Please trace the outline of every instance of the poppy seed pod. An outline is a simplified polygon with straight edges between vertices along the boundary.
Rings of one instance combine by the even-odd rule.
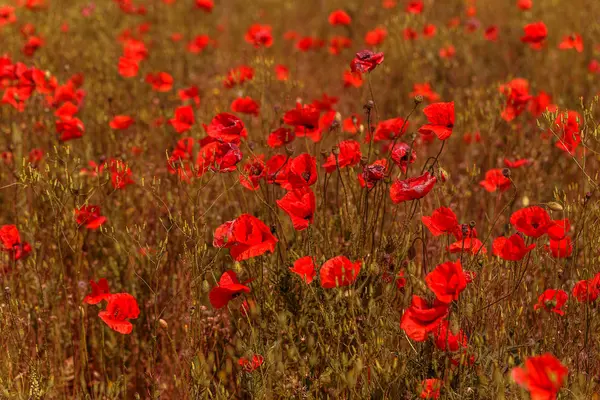
[[[414,97],[414,101],[416,105],[417,105],[423,102],[424,99],[422,95],[419,94]]]
[[[502,175],[507,178],[509,178],[511,176],[511,172],[510,169],[506,168],[505,168],[503,169],[502,170]]]

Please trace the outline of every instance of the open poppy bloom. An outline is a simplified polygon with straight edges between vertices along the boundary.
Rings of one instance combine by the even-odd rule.
[[[3,225],[0,229],[0,241],[2,244],[2,251],[5,251],[9,253],[10,258],[17,260],[21,259],[27,256],[32,250],[31,245],[27,242],[21,241],[20,234],[16,226],[14,225]]]
[[[350,167],[359,163],[362,156],[360,149],[360,144],[355,140],[346,140],[338,143],[338,149],[333,151],[328,157],[323,165],[327,173],[332,173],[338,168]],[[334,153],[338,151],[338,155]]]
[[[220,113],[212,119],[209,125],[203,125],[208,135],[213,138],[225,142],[229,142],[239,144],[242,138],[247,138],[247,132],[243,123],[237,116],[227,113]]]
[[[442,351],[446,351],[455,352],[462,348],[466,348],[468,344],[468,340],[467,337],[462,330],[459,329],[457,333],[453,333],[449,326],[449,320],[444,320],[433,332],[435,340],[435,344],[438,349]]]
[[[112,129],[117,130],[124,130],[131,126],[134,122],[133,118],[129,116],[125,115],[120,115],[116,116],[110,121],[109,125]]]
[[[320,114],[320,110],[315,107],[311,105],[307,105],[303,106],[298,103],[296,108],[288,111],[285,113],[283,119],[285,124],[290,125],[296,127],[302,127],[306,129],[311,130],[318,128]]]
[[[404,135],[409,126],[409,122],[404,120],[403,118],[393,118],[379,122],[375,130],[373,140],[376,142],[386,140],[393,140],[398,138]]]
[[[341,10],[338,10],[334,11],[329,15],[328,20],[329,24],[333,26],[338,25],[350,25],[351,21],[351,18],[345,11]]]
[[[532,97],[529,93],[529,83],[527,80],[520,78],[515,78],[509,82],[500,86],[499,90],[506,98],[506,105],[501,115],[505,121],[510,122],[521,114],[526,108]]]
[[[439,399],[442,385],[443,382],[439,379],[434,378],[430,378],[422,381],[420,385],[420,393],[419,397],[422,399]]]
[[[486,191],[490,192],[494,192],[498,190],[502,192],[508,190],[511,186],[511,180],[504,176],[502,169],[492,169],[487,171],[485,175],[485,179],[479,182],[480,186],[482,186]]]
[[[96,230],[106,222],[107,218],[101,215],[100,206],[96,205],[84,205],[79,208],[75,209],[75,213],[76,219],[78,226],[84,226],[88,229],[92,230]]]
[[[531,206],[518,210],[511,215],[510,222],[518,231],[529,237],[537,238],[547,233],[548,229],[552,223],[547,211],[543,208],[539,206]]]
[[[537,49],[541,48],[543,43],[546,38],[548,34],[547,28],[543,21],[529,24],[524,27],[524,35],[520,40],[525,43],[529,43],[532,48]]]
[[[573,244],[571,239],[568,235],[562,239],[558,240],[550,239],[550,244],[546,246],[546,249],[549,250],[554,258],[565,258],[571,256],[573,249]]]
[[[434,133],[440,140],[446,140],[451,136],[454,125],[455,114],[454,107],[454,102],[447,103],[436,103],[428,105],[423,111],[429,122],[429,124],[424,125],[419,128],[419,133],[426,135]]]
[[[287,179],[287,183],[281,185],[287,190],[297,189],[311,186],[316,183],[318,177],[317,173],[316,158],[307,153],[303,153],[288,161]]]
[[[60,135],[59,140],[63,142],[83,137],[85,131],[85,127],[82,121],[76,117],[70,116],[61,117],[55,122],[56,130]]]
[[[583,303],[590,303],[595,301],[599,297],[600,293],[597,279],[591,279],[589,280],[582,280],[576,283],[572,291],[572,296],[575,297],[578,302]]]
[[[559,44],[558,48],[562,50],[574,49],[579,53],[583,52],[583,40],[580,34],[575,33],[564,37],[560,44]]]
[[[429,333],[435,331],[448,314],[448,304],[443,303],[436,299],[431,307],[426,300],[419,296],[413,295],[410,307],[405,310],[402,316],[400,327],[406,332],[407,336],[413,340],[421,342],[426,340]]]
[[[236,170],[236,165],[241,161],[243,156],[237,144],[218,141],[212,141],[201,148],[196,160],[197,176],[202,176],[205,172],[210,171],[221,173],[230,172]]]
[[[262,365],[264,361],[264,357],[262,355],[256,354],[252,356],[254,357],[250,360],[244,357],[241,357],[238,361],[238,365],[240,365],[245,371],[249,373],[257,369]]]
[[[301,277],[303,281],[307,284],[311,284],[311,283],[316,275],[315,267],[313,259],[311,256],[307,256],[299,258],[295,261],[293,267],[289,270]]]
[[[97,304],[104,300],[108,299],[111,296],[108,281],[104,278],[100,278],[97,283],[92,280],[89,282],[91,286],[92,290],[91,294],[84,297],[83,302],[92,305]]]
[[[536,243],[526,246],[524,240],[520,234],[514,234],[508,238],[504,237],[499,237],[495,239],[492,245],[493,250],[493,254],[507,261],[519,261],[523,259],[527,253],[536,247]]]
[[[351,71],[354,72],[358,72],[362,73],[369,72],[376,68],[380,64],[384,61],[384,55],[382,52],[378,53],[375,53],[369,50],[362,50],[356,54],[350,65]]]
[[[543,309],[547,311],[555,313],[559,315],[564,316],[565,313],[562,309],[566,303],[568,299],[568,295],[565,291],[561,290],[551,289],[547,289],[540,295],[538,299],[538,303],[534,305],[534,310]]]
[[[289,215],[292,221],[295,230],[301,231],[308,228],[309,225],[313,223],[316,204],[315,195],[313,191],[308,187],[307,186],[289,191],[282,199],[276,201],[277,205]]]
[[[153,90],[157,92],[167,92],[171,90],[173,83],[173,77],[169,74],[165,72],[160,72],[156,74],[149,73],[146,77],[146,82],[150,84]]]
[[[400,167],[403,173],[405,173],[407,169],[409,164],[413,164],[416,160],[417,156],[415,150],[409,145],[406,143],[400,142],[395,144],[391,150],[391,158],[394,163]]]
[[[387,169],[387,160],[385,159],[376,160],[376,161],[370,165],[365,166],[362,173],[358,175],[359,184],[362,188],[366,187],[369,189],[373,188],[375,184],[385,178],[386,173]]]
[[[322,287],[328,289],[338,287],[348,286],[354,283],[357,278],[361,268],[362,261],[358,260],[354,263],[344,256],[338,256],[328,260],[321,266],[320,273],[320,282]]]
[[[393,183],[390,188],[390,196],[393,202],[397,204],[406,201],[420,199],[426,196],[433,188],[437,181],[436,177],[432,175],[427,171],[422,175],[417,177],[409,178],[405,180],[398,180]]]
[[[429,230],[433,236],[439,236],[445,233],[452,234],[458,239],[460,234],[461,227],[455,214],[449,207],[441,207],[433,211],[432,216],[423,216],[421,219],[423,223]]]
[[[140,312],[137,301],[131,294],[125,293],[118,293],[116,294],[111,294],[107,299],[108,303],[106,309],[98,314],[101,319],[112,329],[117,332],[124,334],[129,334],[132,332],[133,326],[129,319],[138,319]]]
[[[234,220],[226,222],[216,229],[214,235],[213,246],[219,248],[229,248],[231,257],[236,261],[240,261],[262,255],[268,251],[272,253],[278,241],[273,235],[268,227],[260,219],[248,214],[243,214]]]
[[[259,115],[260,107],[256,101],[251,98],[247,96],[243,98],[238,98],[233,101],[231,105],[231,111],[235,112],[252,115],[257,116]]]
[[[248,189],[253,191],[258,190],[260,186],[260,182],[266,175],[266,165],[264,161],[263,162],[264,157],[263,155],[256,157],[245,164],[243,169],[244,173],[240,173],[239,178],[240,184]]]
[[[272,148],[276,148],[281,147],[287,144],[292,142],[296,136],[295,132],[285,127],[281,127],[270,133],[267,142],[268,146]]]
[[[366,44],[370,46],[378,46],[382,44],[387,36],[387,30],[383,28],[378,27],[368,32],[367,32],[364,39]]]
[[[273,42],[272,32],[272,27],[269,25],[265,25],[255,24],[250,27],[246,33],[244,38],[247,43],[252,44],[256,48],[265,47],[267,48],[272,46]]]
[[[228,89],[245,82],[253,79],[254,75],[254,70],[251,66],[242,65],[229,71],[223,82],[223,86]]]
[[[558,241],[564,239],[569,231],[570,231],[571,227],[569,219],[563,219],[561,220],[553,220],[548,227],[547,233],[550,239]]]
[[[251,289],[244,284],[240,283],[235,272],[232,269],[224,272],[220,278],[218,285],[209,291],[209,301],[214,308],[219,309],[224,307],[234,298],[238,296],[242,293],[250,293]]]
[[[459,294],[465,289],[467,284],[460,260],[454,262],[449,261],[439,265],[425,277],[425,281],[430,290],[436,295],[436,297],[440,302],[447,303],[458,300]]]
[[[180,134],[186,132],[194,125],[195,121],[195,117],[194,112],[191,106],[181,106],[176,108],[174,117],[169,120],[170,125]]]
[[[524,367],[516,367],[512,369],[511,374],[514,381],[519,385],[529,391],[532,400],[555,400],[559,391],[563,384],[568,374],[568,369],[557,359],[551,353],[547,353],[540,356],[529,357],[525,362]]]

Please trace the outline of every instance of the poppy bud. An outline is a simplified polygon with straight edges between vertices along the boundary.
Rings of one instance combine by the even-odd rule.
[[[555,211],[563,211],[564,208],[563,207],[560,203],[556,202],[550,202],[546,203],[546,205],[550,210]]]
[[[419,94],[420,95],[415,96],[414,99],[415,104],[417,105],[423,102],[423,96]]]
[[[294,149],[295,150],[293,146],[287,146],[285,147],[286,153],[289,157],[290,156],[294,153]]]
[[[371,100],[369,100],[364,106],[364,108],[366,112],[370,112],[370,111],[374,106],[374,102]]]
[[[336,155],[336,156],[340,154],[340,152],[339,147],[335,146],[337,147],[332,148],[332,154]]]
[[[168,330],[168,323],[163,319],[159,319],[159,324],[161,328],[166,330],[167,328]]]
[[[472,220],[472,221],[469,222],[469,226],[471,229],[475,228],[476,224],[476,222]]]
[[[505,168],[503,169],[502,170],[502,175],[507,178],[509,178],[511,176],[511,172],[510,169],[506,168]]]

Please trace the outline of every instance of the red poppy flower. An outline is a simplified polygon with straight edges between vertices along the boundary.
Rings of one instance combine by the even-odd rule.
[[[572,296],[575,297],[578,302],[583,303],[590,303],[596,301],[600,294],[600,291],[595,280],[593,279],[591,280],[582,280],[576,283],[572,291]]]
[[[433,91],[429,83],[415,83],[413,86],[413,90],[410,94],[410,98],[414,98],[418,96],[422,96],[425,99],[430,102],[437,102],[440,98],[439,94]]]
[[[459,329],[457,333],[453,333],[449,326],[449,320],[444,320],[433,332],[435,340],[435,344],[438,349],[442,351],[446,351],[455,352],[462,348],[466,348],[468,344],[468,340],[467,337],[462,330]]]
[[[553,128],[553,132],[560,135],[555,145],[558,148],[572,155],[573,155],[581,140],[580,125],[583,121],[580,114],[575,111],[570,110],[565,113],[560,113],[555,120]]]
[[[573,49],[580,53],[583,52],[583,40],[580,34],[573,34],[565,36],[561,42],[557,47],[562,50]]]
[[[374,187],[375,184],[385,178],[387,170],[387,159],[380,159],[371,164],[364,167],[362,173],[358,175],[359,184],[363,187],[366,187],[370,189]]]
[[[97,283],[90,279],[90,284],[92,289],[92,293],[84,297],[83,302],[84,303],[92,305],[97,304],[104,300],[108,299],[111,296],[108,281],[104,278],[100,278]]]
[[[391,158],[393,162],[401,168],[403,173],[405,173],[407,169],[408,165],[414,163],[416,160],[416,152],[412,149],[410,145],[402,142],[395,144],[391,151]]]
[[[316,158],[307,153],[303,153],[288,161],[287,180],[287,184],[281,186],[288,190],[296,189],[313,185],[317,180],[318,176],[317,175]]]
[[[322,287],[328,289],[338,287],[349,286],[355,282],[361,269],[362,261],[358,260],[354,263],[344,256],[338,256],[328,260],[321,266],[320,273],[320,282]]]
[[[250,27],[246,33],[244,38],[247,43],[252,44],[256,48],[265,47],[267,48],[272,46],[273,42],[272,32],[272,27],[269,25],[265,25],[255,24]]]
[[[204,124],[204,127],[208,135],[213,138],[221,141],[239,144],[242,138],[247,138],[247,132],[242,121],[237,116],[227,113],[220,113],[214,117],[208,126]]]
[[[329,15],[328,20],[329,24],[334,26],[337,25],[350,25],[351,21],[351,18],[345,11],[341,10],[338,10],[334,11]]]
[[[236,261],[241,261],[264,254],[268,251],[272,253],[278,241],[273,235],[266,224],[254,216],[248,214],[244,214],[234,220],[225,223],[216,229],[214,235],[213,246],[219,248],[229,248],[231,257]]]
[[[533,117],[539,117],[546,111],[553,112],[557,111],[557,106],[554,104],[552,104],[552,97],[547,93],[543,91],[540,91],[537,96],[532,96],[528,106],[528,110]]]
[[[295,132],[287,128],[281,127],[270,133],[267,142],[268,146],[272,148],[277,148],[285,145],[292,142],[296,138]]]
[[[343,72],[343,79],[344,87],[353,87],[358,88],[362,86],[364,81],[360,72],[354,72],[347,70]]]
[[[568,374],[568,369],[557,359],[550,352],[540,356],[530,357],[525,361],[525,366],[513,368],[511,372],[511,376],[516,383],[530,392],[531,400],[555,400],[559,391],[565,380]]]
[[[423,223],[429,230],[433,236],[439,236],[445,233],[454,234],[457,239],[461,235],[457,232],[460,231],[461,227],[455,214],[449,207],[440,207],[433,212],[431,216],[423,216],[421,219]]]
[[[121,76],[125,78],[129,78],[137,76],[139,69],[139,61],[137,60],[125,57],[120,57],[118,64],[118,71]]]
[[[507,190],[511,187],[511,180],[504,176],[502,169],[492,169],[487,171],[485,175],[485,179],[479,182],[480,186],[482,186],[486,191],[490,192],[494,192],[497,190],[503,192]]]
[[[548,227],[547,233],[551,240],[563,240],[571,228],[570,221],[567,219],[563,219],[561,220],[553,220]]]
[[[197,86],[191,86],[188,88],[182,89],[178,91],[178,95],[182,102],[186,102],[188,100],[192,100],[196,105],[196,106],[200,105],[200,103],[199,90]]]
[[[289,69],[285,66],[281,64],[277,64],[274,68],[276,77],[277,80],[282,81],[287,81],[289,77]]]
[[[465,289],[467,284],[460,260],[454,262],[449,261],[439,265],[425,277],[425,281],[430,290],[436,295],[436,297],[440,302],[447,303],[458,300],[459,294]]]
[[[537,22],[526,25],[524,28],[525,35],[520,40],[525,43],[529,43],[532,48],[537,49],[541,48],[542,45],[548,34],[547,28],[544,22]]]
[[[187,51],[193,54],[198,54],[204,50],[209,44],[214,43],[212,39],[207,35],[198,35],[187,44]]]
[[[382,44],[387,36],[387,30],[384,28],[377,27],[377,28],[367,32],[365,36],[365,43],[370,46],[378,46]]]
[[[527,80],[520,78],[516,78],[509,82],[500,86],[499,90],[506,98],[507,102],[505,108],[502,112],[501,116],[505,121],[510,122],[521,114],[526,108],[532,97],[529,93],[529,84]]]
[[[518,0],[517,2],[517,6],[520,10],[525,11],[529,10],[531,9],[533,5],[533,1],[531,0]]]
[[[176,108],[174,117],[169,120],[169,124],[180,134],[186,132],[194,125],[195,121],[195,117],[194,112],[191,106],[181,106]]]
[[[311,284],[311,283],[316,275],[314,262],[312,256],[307,256],[299,258],[295,261],[293,267],[289,270],[301,277],[303,281],[307,284]]]
[[[88,229],[92,230],[96,230],[106,222],[107,218],[101,215],[100,206],[94,205],[85,205],[75,210],[76,221],[79,226],[84,226]]]
[[[403,118],[394,118],[379,122],[375,131],[373,140],[376,142],[386,140],[394,140],[404,135],[409,126],[409,122],[404,120]]]
[[[264,357],[262,355],[258,355],[254,354],[251,360],[246,359],[245,357],[241,357],[238,361],[238,365],[242,366],[245,371],[249,373],[250,373],[257,369],[262,365],[264,361]]]
[[[105,311],[101,311],[98,315],[110,328],[117,332],[124,334],[129,334],[132,332],[133,326],[129,320],[132,319],[138,319],[140,312],[136,299],[131,294],[125,293],[118,293],[116,294],[112,294],[107,298],[108,303]]]
[[[289,167],[289,158],[285,155],[279,154],[270,158],[267,162],[267,175],[266,179],[269,184],[273,184],[287,186],[288,184],[287,179]]]
[[[131,126],[135,121],[130,116],[124,115],[119,115],[117,116],[116,116],[110,121],[109,125],[112,129],[119,130],[124,130]]]
[[[448,45],[448,46],[441,48],[438,53],[441,58],[445,59],[449,59],[453,58],[456,54],[456,50],[454,46],[452,45]]]
[[[447,103],[435,103],[425,107],[423,111],[429,122],[429,124],[424,125],[419,128],[419,133],[427,135],[433,133],[441,140],[445,140],[451,136],[454,125],[455,114],[454,109],[454,102]]]
[[[55,122],[56,130],[60,135],[59,140],[63,142],[74,139],[81,138],[85,131],[85,127],[82,121],[75,117],[66,116],[61,118]]]
[[[437,28],[434,24],[428,23],[427,25],[426,23],[423,29],[423,36],[426,38],[430,38],[435,36],[437,32]]]
[[[420,385],[421,394],[418,396],[423,399],[439,399],[442,385],[442,381],[440,379],[430,378],[422,381]]]
[[[422,0],[412,0],[407,4],[406,8],[406,12],[412,14],[418,14],[422,13],[424,7],[423,2]]]
[[[481,254],[487,254],[487,250],[484,246],[482,242],[478,239],[474,237],[467,237],[463,239],[461,238],[447,247],[447,251],[452,254],[465,252],[470,253],[474,255]]]
[[[247,96],[243,98],[238,98],[233,101],[231,105],[231,111],[236,112],[258,116],[259,114],[260,106],[256,101],[251,98]]]
[[[405,310],[402,316],[400,327],[406,332],[407,336],[413,340],[421,342],[426,340],[429,333],[434,331],[447,316],[449,311],[448,304],[443,303],[436,299],[431,307],[426,300],[416,295],[413,295],[410,307]]]
[[[546,289],[538,298],[538,303],[534,305],[534,310],[537,310],[541,308],[549,312],[553,312],[559,315],[564,316],[565,313],[562,309],[566,303],[568,299],[568,295],[565,291],[561,290],[551,289]]]
[[[560,240],[556,240],[550,239],[550,246],[546,245],[546,250],[549,250],[554,258],[564,258],[572,256],[573,246],[572,242],[571,237],[567,236]]]
[[[393,183],[390,188],[390,195],[393,202],[397,204],[401,202],[424,198],[432,189],[437,181],[436,177],[432,175],[427,171],[421,176],[409,178],[405,180],[398,180]]]
[[[239,178],[240,184],[248,189],[253,191],[258,190],[260,186],[260,182],[266,175],[266,165],[263,160],[263,156],[259,156],[252,159],[245,164],[243,169],[245,173],[240,173]]]
[[[43,159],[44,154],[43,150],[38,148],[34,148],[29,152],[28,161],[33,164],[36,165],[40,163]]]
[[[177,174],[179,178],[185,181],[189,181],[192,176],[191,166],[190,163],[193,157],[194,138],[189,137],[178,140],[177,144],[167,162],[168,171],[172,174]]]
[[[171,90],[173,83],[173,77],[169,74],[165,72],[159,72],[155,74],[150,73],[146,75],[146,82],[150,84],[154,91],[161,92],[167,92]]]
[[[214,1],[212,0],[195,0],[195,4],[196,8],[204,10],[206,12],[210,13],[212,10],[214,6]]]
[[[3,225],[0,229],[0,240],[3,246],[3,251],[12,251],[17,245],[21,244],[21,240],[19,231],[15,225]]]
[[[512,161],[506,158],[504,158],[503,162],[506,167],[513,169],[518,168],[529,165],[533,162],[529,159],[518,159],[514,161]]]
[[[209,293],[209,301],[214,308],[219,309],[224,307],[234,298],[238,296],[242,293],[250,293],[251,289],[247,286],[239,282],[236,273],[232,270],[228,270],[223,273],[217,286],[211,289]]]
[[[114,189],[123,189],[128,185],[134,183],[133,179],[131,178],[132,174],[131,170],[126,163],[121,160],[117,159],[111,159],[108,164],[111,177],[111,183]]]
[[[362,73],[369,72],[376,68],[380,64],[384,61],[384,54],[380,52],[381,53],[375,53],[369,50],[362,50],[356,54],[350,65],[352,72],[358,72]]]
[[[530,237],[537,238],[545,234],[552,222],[547,212],[544,208],[537,206],[530,206],[517,211],[513,213],[510,219],[510,223],[520,232]]]
[[[403,31],[403,38],[406,40],[414,40],[418,38],[418,34],[417,31],[411,28],[405,28]]]
[[[243,65],[236,68],[229,70],[227,75],[223,82],[224,87],[228,89],[240,84],[244,83],[244,82],[252,80],[254,76],[254,70],[250,66]]]
[[[351,134],[355,134],[359,132],[361,124],[361,120],[360,115],[356,114],[352,114],[351,116],[347,118],[342,121],[342,129],[343,131]]]
[[[308,187],[302,187],[302,188],[289,191],[282,199],[276,201],[278,206],[290,216],[295,230],[301,231],[308,228],[309,224],[313,224],[316,202],[314,192]]]
[[[360,160],[362,156],[360,149],[360,144],[354,140],[346,140],[339,143],[336,151],[339,154],[335,154],[334,151],[330,154],[323,165],[327,173],[332,173],[338,168],[342,168],[356,165]]]
[[[495,42],[498,40],[499,30],[497,26],[496,25],[492,25],[487,28],[484,32],[484,38],[489,41]]]
[[[44,45],[44,40],[41,38],[37,36],[31,36],[29,37],[28,37],[26,42],[23,47],[22,51],[24,55],[31,57],[33,56],[38,49]]]
[[[536,243],[526,246],[522,236],[518,234],[514,234],[508,238],[502,236],[495,239],[492,245],[493,254],[507,261],[519,261],[523,259],[527,253],[536,247]]]
[[[600,62],[597,60],[591,60],[589,64],[588,65],[588,71],[592,74],[600,74]]]
[[[335,55],[337,55],[341,53],[343,49],[350,48],[352,45],[352,41],[350,38],[343,36],[336,36],[330,39],[329,53]]]
[[[236,165],[241,161],[243,156],[238,144],[218,141],[212,141],[201,148],[196,160],[197,176],[202,176],[205,172],[210,171],[222,173],[234,171],[236,169]]]
[[[284,116],[284,122],[285,124],[297,127],[302,127],[311,130],[318,128],[320,114],[320,110],[310,105],[302,106],[298,103],[295,109],[287,111]]]

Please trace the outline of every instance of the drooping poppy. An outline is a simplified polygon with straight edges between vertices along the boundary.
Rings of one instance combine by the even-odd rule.
[[[467,284],[460,260],[454,262],[449,261],[439,265],[425,277],[425,281],[430,290],[436,295],[436,297],[440,302],[447,303],[458,300],[459,294],[465,289]]]
[[[355,282],[361,269],[362,261],[358,260],[354,262],[350,261],[346,256],[338,256],[328,260],[322,265],[319,273],[320,275],[320,283],[322,287],[328,289],[338,287],[349,286]]]
[[[96,282],[92,280],[89,282],[92,290],[91,294],[84,297],[83,302],[92,305],[97,304],[104,300],[106,300],[111,296],[110,291],[109,285],[107,279],[101,278]]]
[[[79,208],[75,209],[76,223],[77,221],[78,226],[84,226],[88,229],[92,230],[96,230],[106,222],[107,218],[101,214],[100,206],[96,205],[84,205]]]
[[[224,307],[234,298],[238,296],[242,293],[250,293],[251,289],[247,286],[239,282],[237,275],[233,270],[226,270],[221,276],[218,285],[209,291],[209,301],[214,308],[219,309]]]
[[[508,238],[502,236],[495,239],[492,245],[493,254],[507,261],[519,261],[523,259],[527,253],[536,247],[536,243],[526,246],[523,238],[520,234],[514,234]]]
[[[400,327],[406,332],[407,336],[413,340],[421,342],[426,340],[429,333],[433,332],[441,323],[445,319],[448,314],[449,308],[448,304],[443,303],[436,299],[432,306],[423,298],[413,294],[411,304],[404,312],[401,319]]]
[[[137,301],[130,293],[117,293],[115,294],[111,294],[107,299],[108,303],[106,309],[98,314],[101,319],[113,330],[122,334],[129,334],[132,332],[133,326],[129,319],[138,319],[140,312]]]
[[[277,205],[290,216],[294,229],[300,231],[308,228],[309,225],[313,223],[316,204],[315,196],[313,191],[308,187],[306,186],[301,188],[289,191],[283,198],[276,201]]]
[[[562,316],[565,314],[564,310],[562,309],[566,303],[568,299],[568,295],[565,291],[561,290],[553,289],[546,289],[538,298],[538,303],[534,305],[534,310],[543,309],[549,312],[552,312]]]
[[[433,188],[438,179],[427,171],[423,175],[402,180],[397,180],[390,186],[390,196],[393,202],[397,204],[406,201],[421,199],[427,195]]]
[[[249,214],[243,214],[234,220],[226,222],[216,229],[214,235],[213,246],[219,248],[229,248],[231,257],[236,261],[240,261],[259,256],[267,252],[273,252],[278,241],[266,224],[259,219]]]
[[[524,367],[516,367],[512,369],[511,374],[514,381],[520,386],[529,391],[532,400],[556,400],[558,393],[564,382],[568,374],[568,368],[566,367],[549,352],[540,356],[530,357],[525,361]]]
[[[311,283],[316,275],[315,267],[313,258],[310,256],[305,256],[296,260],[292,268],[290,268],[290,271],[296,274],[301,277],[303,281],[307,284],[311,284]]]

